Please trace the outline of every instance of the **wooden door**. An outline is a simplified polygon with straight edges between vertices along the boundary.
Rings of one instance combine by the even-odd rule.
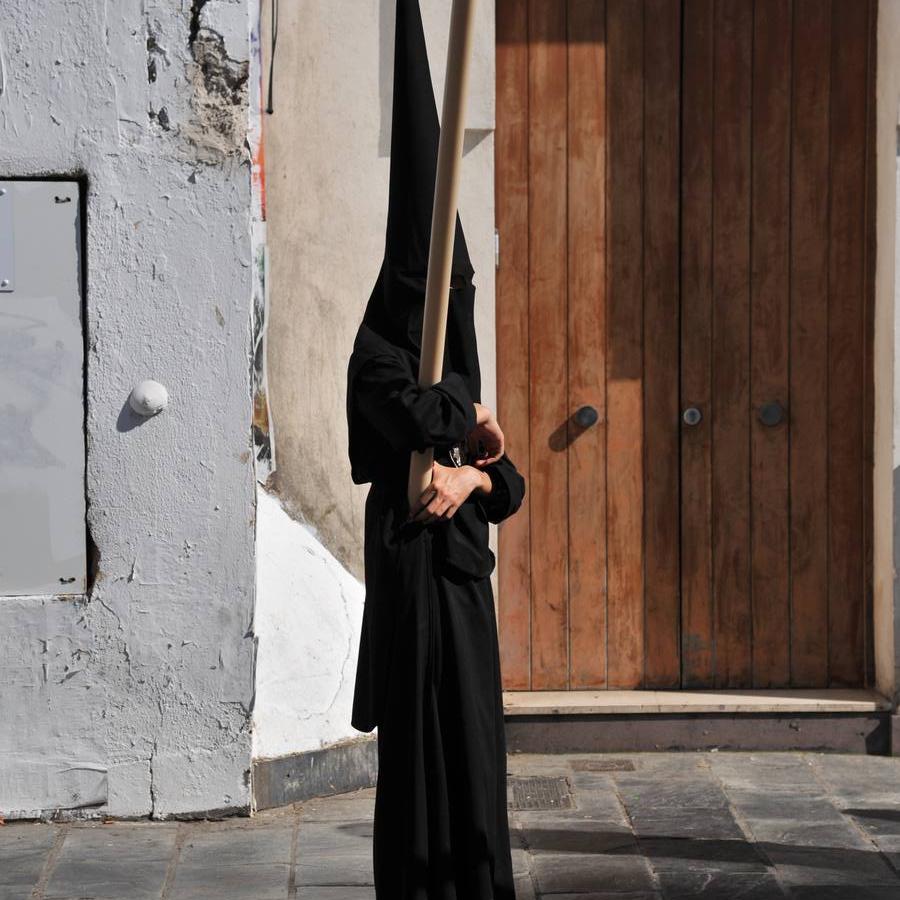
[[[871,406],[872,40],[875,0],[498,0],[496,180],[500,259],[497,302],[499,411],[512,456],[529,479],[527,506],[500,532],[500,625],[505,687],[518,690],[861,685],[871,676],[868,648]]]

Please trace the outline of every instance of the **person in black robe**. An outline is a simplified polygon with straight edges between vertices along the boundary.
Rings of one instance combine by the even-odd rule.
[[[488,544],[488,525],[512,516],[524,499],[525,482],[505,452],[497,419],[479,402],[481,386],[474,322],[474,276],[460,222],[457,216],[443,377],[433,388],[420,388],[417,382],[439,130],[418,0],[397,0],[389,207],[384,261],[357,334],[348,368],[347,407],[351,474],[355,484],[371,483],[365,507],[365,601],[351,722],[360,732],[376,729],[379,761],[373,842],[374,878],[378,900],[515,900],[506,803],[506,755],[497,628],[490,576],[496,562]],[[407,486],[411,451],[435,448],[432,484],[412,510],[408,509]]]

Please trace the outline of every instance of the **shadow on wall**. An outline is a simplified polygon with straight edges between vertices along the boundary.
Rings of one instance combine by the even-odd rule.
[[[393,61],[395,10],[395,0],[380,0],[379,21],[379,74],[380,120],[378,151],[379,158],[387,158],[390,154],[393,74]]]

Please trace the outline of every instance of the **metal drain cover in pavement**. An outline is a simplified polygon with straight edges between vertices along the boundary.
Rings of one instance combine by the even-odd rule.
[[[572,759],[571,764],[573,771],[596,772],[635,771],[634,763],[628,759],[589,759]]]
[[[547,810],[572,808],[573,803],[569,785],[565,777],[516,777],[508,777],[508,804],[510,809],[519,810]]]

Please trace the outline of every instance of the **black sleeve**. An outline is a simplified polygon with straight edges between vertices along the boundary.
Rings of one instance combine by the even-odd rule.
[[[520,508],[525,495],[525,481],[507,455],[505,454],[496,462],[489,465],[484,469],[492,480],[492,490],[490,494],[479,498],[489,521],[493,523],[498,523],[511,516]]]
[[[422,451],[429,447],[449,445],[463,440],[476,424],[474,403],[462,378],[453,372],[430,388],[421,389],[408,370],[398,361],[388,356],[372,358],[362,368],[355,378],[355,400],[360,412],[396,451]]]

